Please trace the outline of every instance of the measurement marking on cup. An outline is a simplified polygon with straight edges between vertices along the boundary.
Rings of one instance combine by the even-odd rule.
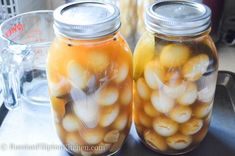
[[[10,28],[10,29],[6,31],[5,36],[8,37],[9,37],[13,34],[19,31],[23,31],[24,27],[23,24],[19,24],[21,23],[17,24],[16,24]]]

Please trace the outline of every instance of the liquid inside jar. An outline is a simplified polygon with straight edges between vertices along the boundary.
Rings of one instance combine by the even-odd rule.
[[[185,153],[193,149],[203,140],[207,133],[210,122],[217,76],[218,66],[218,60],[216,50],[210,37],[206,33],[196,37],[186,38],[172,38],[154,35],[146,31],[138,43],[134,55],[134,120],[138,134],[144,144],[153,150],[161,153],[173,155]]]
[[[123,144],[129,132],[131,124],[132,102],[132,55],[130,50],[123,38],[118,33],[111,36],[95,40],[76,40],[68,39],[58,36],[54,41],[49,51],[47,69],[50,96],[52,105],[55,123],[58,135],[60,139],[70,153],[77,155],[108,155],[117,152]]]

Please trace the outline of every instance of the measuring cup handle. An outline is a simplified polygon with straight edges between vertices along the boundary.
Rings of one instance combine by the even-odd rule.
[[[234,73],[227,71],[219,71],[217,82],[217,85],[220,85],[225,87],[226,89],[231,102],[234,110],[235,112],[235,73]]]
[[[20,98],[20,67],[16,62],[15,64],[14,60],[15,59],[12,53],[10,53],[7,49],[3,49],[5,50],[1,51],[1,74],[0,78],[2,86],[2,92],[4,100],[4,103],[7,108],[11,110],[16,108],[19,106]]]

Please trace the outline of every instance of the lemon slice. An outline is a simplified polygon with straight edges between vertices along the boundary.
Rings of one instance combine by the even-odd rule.
[[[136,78],[140,77],[144,70],[145,66],[149,61],[153,59],[155,52],[155,42],[154,35],[150,34],[149,32],[145,32],[137,44],[134,54],[134,58],[133,62],[134,66],[134,79],[138,79]]]

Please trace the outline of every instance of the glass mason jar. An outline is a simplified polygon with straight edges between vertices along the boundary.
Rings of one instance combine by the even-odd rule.
[[[118,8],[111,4],[95,2],[76,2],[61,6],[55,10],[54,15],[55,22],[54,27],[56,37],[49,51],[47,63],[47,71],[50,97],[58,136],[69,152],[76,155],[107,155],[115,153],[121,148],[129,132],[131,124],[132,100],[132,54],[127,44],[118,31],[120,27],[119,12]]]
[[[144,144],[151,149],[160,153],[173,155],[185,153],[190,151],[196,147],[203,140],[207,133],[210,122],[217,77],[218,67],[218,60],[216,48],[209,34],[210,30],[210,23],[211,11],[207,6],[195,2],[185,1],[161,1],[155,3],[148,8],[146,15],[146,27],[148,31],[144,33],[139,41],[135,50],[134,57],[134,120],[138,134]]]

